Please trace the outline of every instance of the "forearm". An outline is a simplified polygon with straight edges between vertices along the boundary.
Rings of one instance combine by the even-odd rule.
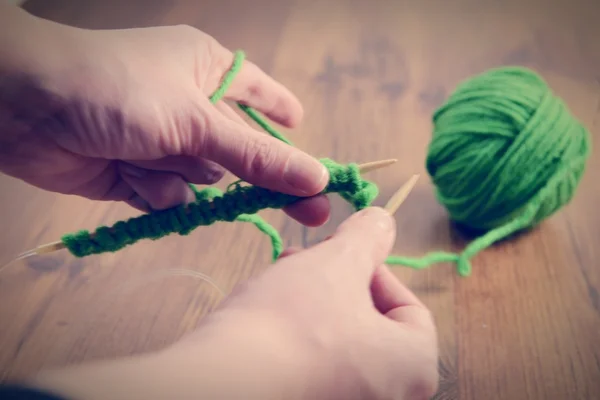
[[[79,48],[81,40],[76,39],[85,31],[63,25],[36,17],[17,7],[0,1],[0,171],[11,175],[20,176],[20,170],[28,165],[30,144],[37,133],[34,128],[38,122],[47,118],[56,112],[56,87],[70,75],[66,72],[75,55],[81,52]]]
[[[73,34],[78,29],[37,17],[16,6],[0,2],[0,77],[5,77],[7,73],[12,76],[16,74],[26,75],[35,74],[42,70],[47,70],[49,66],[59,65],[65,49],[71,45]]]
[[[55,57],[52,50],[56,46],[48,44],[58,41],[62,30],[61,25],[36,17],[16,6],[0,2],[0,73],[4,75],[24,71],[28,72],[34,68],[42,62],[52,62]]]
[[[77,366],[69,369],[43,373],[31,382],[34,387],[54,393],[70,400],[94,400],[110,399],[117,400],[190,399],[194,398],[213,399],[249,399],[310,398],[311,388],[319,379],[319,364],[310,362],[307,350],[291,344],[289,339],[269,331],[267,323],[258,335],[239,335],[235,332],[236,337],[216,338],[198,332],[191,338],[164,351],[142,356]]]

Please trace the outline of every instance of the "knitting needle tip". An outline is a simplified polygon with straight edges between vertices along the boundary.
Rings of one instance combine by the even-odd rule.
[[[54,252],[67,248],[62,241],[54,242],[39,246],[33,249],[23,253],[9,263],[10,264],[16,261],[36,255],[40,255]],[[385,159],[387,160],[382,160],[365,163],[358,166],[361,173],[365,173],[389,166],[397,162],[397,159]],[[406,197],[414,185],[414,182],[410,181],[404,185],[401,191],[407,191],[402,197]],[[398,197],[401,204],[403,198]],[[399,203],[395,208],[394,211],[400,205]],[[0,269],[0,271],[6,267],[7,265]],[[412,178],[416,181],[416,176]],[[407,188],[410,183],[411,188]],[[396,198],[395,194],[394,198]]]
[[[0,267],[0,273],[6,269],[10,266],[17,262],[28,258],[33,256],[38,255],[49,253],[60,250],[67,247],[60,241],[54,242],[39,246],[33,249],[23,252],[7,263]]]
[[[416,184],[417,180],[419,179],[419,175],[417,174],[411,177],[390,199],[384,207],[384,208],[389,214],[394,215],[395,213],[405,200],[408,196]]]
[[[361,164],[359,166],[359,171],[362,173],[370,172],[371,171],[385,167],[386,167],[395,163],[399,160],[396,159],[388,159],[384,160],[377,161]]]
[[[33,250],[37,256],[38,255],[54,252],[60,250],[67,248],[66,247],[62,241],[58,241],[54,242],[39,246]]]

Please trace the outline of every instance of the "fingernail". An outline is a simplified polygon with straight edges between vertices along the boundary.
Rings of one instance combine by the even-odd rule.
[[[147,173],[147,171],[141,168],[139,168],[130,164],[122,163],[121,166],[121,170],[126,174],[136,178],[143,178]]]
[[[206,168],[204,172],[207,184],[212,184],[216,183],[222,179],[224,175],[224,171],[222,169],[218,168]]]
[[[305,195],[316,195],[323,187],[327,178],[327,169],[319,162],[313,158],[303,153],[295,154],[289,159],[284,172],[283,178],[285,182]]]
[[[386,211],[382,208],[378,207],[370,207],[361,211],[363,218],[368,218],[374,221],[381,230],[386,231],[390,231],[394,229],[394,221],[392,216]]]

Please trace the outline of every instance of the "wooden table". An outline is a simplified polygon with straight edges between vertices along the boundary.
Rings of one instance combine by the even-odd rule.
[[[40,16],[87,28],[118,28],[187,23],[211,34],[230,49],[243,48],[253,61],[296,93],[305,105],[305,121],[299,129],[285,132],[297,146],[315,155],[331,157],[343,163],[398,157],[399,164],[369,176],[381,186],[380,205],[414,172],[425,176],[424,159],[431,132],[431,115],[461,80],[495,66],[517,63],[537,69],[600,141],[600,2],[591,1],[510,0],[332,1],[289,0],[131,1],[72,1],[30,0],[24,7]],[[417,272],[399,268],[394,271],[431,307],[437,321],[441,345],[439,399],[600,399],[600,160],[596,149],[577,196],[568,207],[530,233],[488,249],[474,260],[474,274],[461,279],[448,264]],[[0,277],[0,369],[3,379],[21,376],[46,366],[155,349],[190,331],[219,301],[218,293],[203,282],[187,277],[160,274],[170,268],[187,268],[210,275],[224,291],[268,267],[270,252],[268,240],[248,224],[219,224],[184,237],[169,237],[161,241],[140,243],[118,253],[75,260],[64,252],[31,259],[4,271]],[[21,251],[57,239],[61,234],[135,215],[123,204],[98,203],[43,192],[1,176],[2,231],[0,253],[2,262]],[[397,216],[399,232],[394,253],[417,256],[434,249],[459,250],[467,243],[452,227],[443,208],[436,202],[429,179],[422,179]],[[310,245],[329,235],[351,210],[335,197],[333,219],[324,228],[306,229],[278,212],[264,212],[265,217],[279,229],[288,245]]]

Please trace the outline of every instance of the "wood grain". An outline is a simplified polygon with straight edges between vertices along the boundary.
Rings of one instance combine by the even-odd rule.
[[[407,1],[312,0],[100,1],[30,0],[24,6],[34,14],[81,27],[114,28],[188,23],[210,34],[231,49],[243,48],[254,62],[296,93],[305,106],[305,119],[300,129],[285,132],[296,145],[317,156],[328,156],[341,162],[399,158],[397,165],[370,175],[381,187],[380,205],[415,172],[422,177],[396,217],[400,231],[394,253],[417,256],[433,249],[460,250],[467,241],[452,227],[443,208],[436,201],[423,164],[431,129],[431,114],[462,79],[498,65],[519,64],[537,69],[591,131],[595,142],[600,140],[600,4],[596,1],[513,0]],[[432,309],[439,328],[441,384],[438,399],[600,399],[600,210],[600,158],[596,149],[574,202],[533,231],[489,249],[474,259],[474,274],[462,279],[446,264],[421,272],[394,270]],[[268,266],[270,253],[267,240],[248,224],[220,224],[183,237],[170,237],[155,243],[141,243],[116,254],[76,260],[63,253],[31,259],[0,274],[0,371],[4,379],[23,376],[45,366],[155,349],[191,330],[219,301],[218,292],[192,278],[159,275],[168,268],[189,268],[210,275],[224,291]],[[3,262],[19,252],[56,239],[63,233],[117,220],[135,213],[122,204],[98,203],[43,192],[6,177],[0,177],[2,225],[0,257]],[[332,220],[320,229],[307,229],[276,212],[264,213],[291,245],[309,245],[327,237],[351,210],[336,198]]]

